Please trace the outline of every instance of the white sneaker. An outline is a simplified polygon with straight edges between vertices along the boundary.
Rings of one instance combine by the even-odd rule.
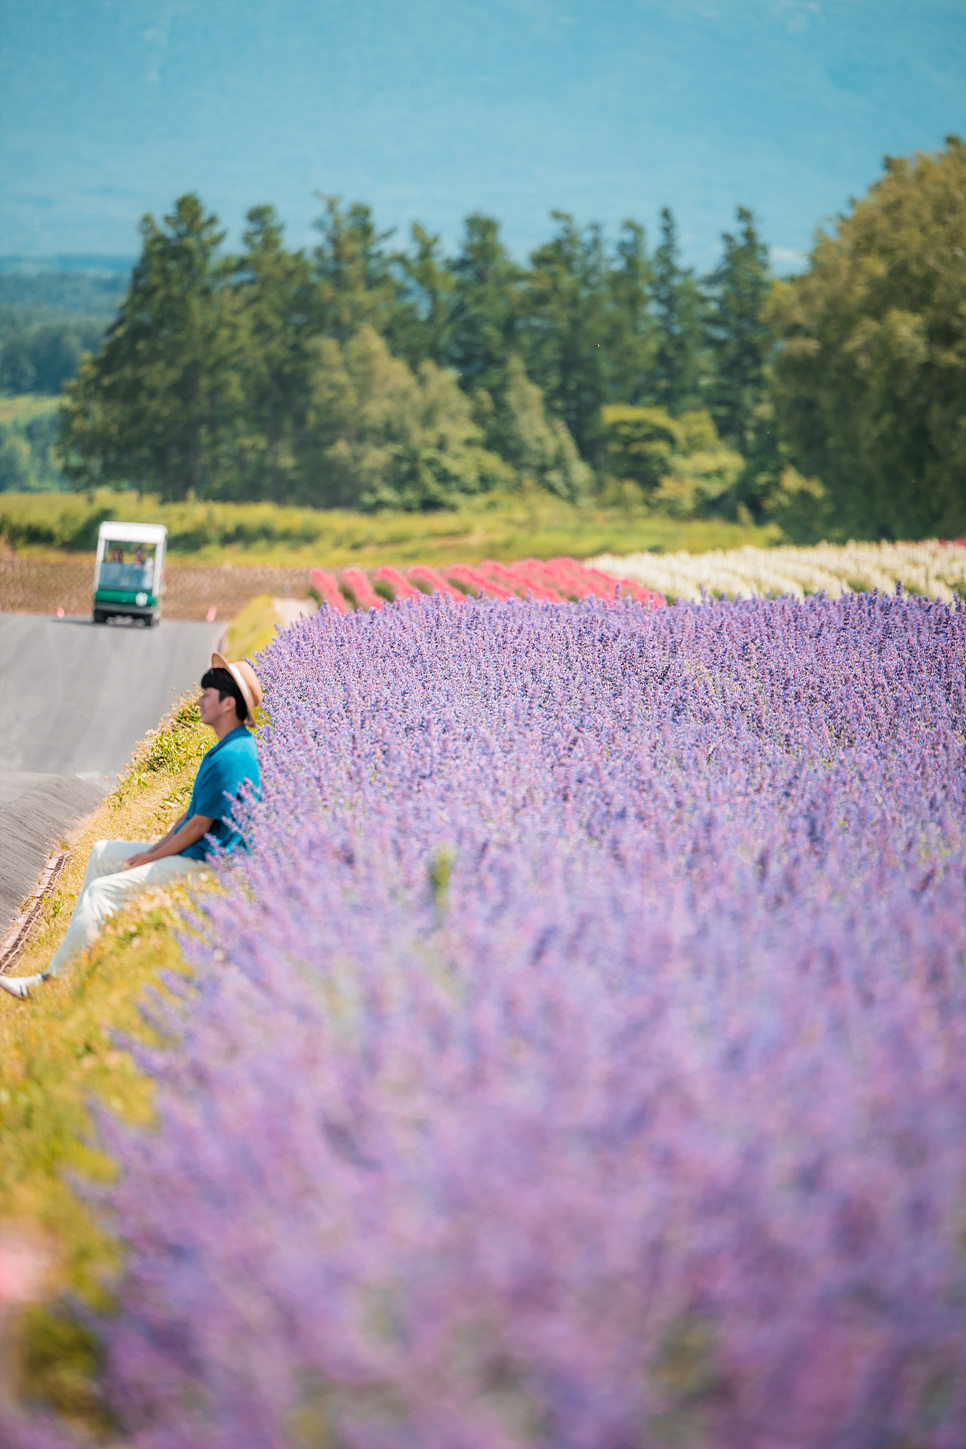
[[[21,999],[29,999],[34,993],[37,987],[47,980],[46,972],[26,977],[14,978],[0,975],[0,988],[12,996]]]

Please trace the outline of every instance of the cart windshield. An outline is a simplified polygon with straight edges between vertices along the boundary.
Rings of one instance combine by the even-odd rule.
[[[112,540],[108,544],[98,573],[97,588],[130,591],[153,590],[155,563],[155,546],[151,544],[126,544]]]

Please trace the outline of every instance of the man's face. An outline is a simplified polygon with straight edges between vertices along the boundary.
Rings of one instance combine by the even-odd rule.
[[[222,701],[219,697],[219,690],[214,687],[208,687],[202,693],[199,700],[199,709],[202,722],[208,725],[213,725],[215,721],[229,714],[236,715],[236,704],[234,698],[229,695]]]

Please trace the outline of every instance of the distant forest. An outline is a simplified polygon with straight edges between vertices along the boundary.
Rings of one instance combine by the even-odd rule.
[[[76,375],[83,352],[97,350],[125,295],[129,280],[129,275],[105,276],[66,271],[36,273],[0,272],[0,392],[10,396],[28,393],[58,394],[64,382]]]
[[[77,299],[90,283],[90,304],[68,308],[56,293],[11,301],[0,276],[3,391],[54,391],[67,378],[59,448],[63,472],[74,487],[130,486],[171,499],[187,497],[420,510],[451,506],[480,495],[537,487],[571,500],[778,522],[793,536],[905,537],[966,532],[966,149],[953,137],[937,155],[887,161],[883,177],[818,241],[801,276],[775,281],[755,216],[740,206],[712,273],[698,277],[682,260],[674,216],[665,209],[654,246],[631,219],[614,236],[555,211],[548,239],[521,265],[504,246],[496,218],[473,213],[452,256],[418,223],[403,246],[379,227],[368,206],[323,196],[312,251],[288,249],[281,221],[268,205],[250,210],[240,252],[226,253],[220,224],[195,195],[182,196],[164,219],[143,218],[141,255],[121,296],[115,278],[70,278]]]

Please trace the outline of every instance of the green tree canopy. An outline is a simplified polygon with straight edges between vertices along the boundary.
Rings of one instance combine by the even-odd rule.
[[[450,373],[425,360],[415,374],[402,359],[393,357],[377,331],[365,326],[343,348],[335,338],[321,338],[312,344],[313,364],[306,429],[309,441],[304,460],[300,501],[316,505],[369,509],[393,506],[413,511],[454,505],[461,497],[515,484],[514,470],[483,448],[469,400]]]
[[[773,284],[755,217],[741,207],[715,272],[701,281],[682,263],[674,216],[664,210],[658,248],[650,256],[642,227],[627,219],[615,239],[561,211],[552,213],[554,233],[522,266],[510,256],[494,217],[471,214],[455,257],[417,223],[406,246],[394,251],[366,205],[325,196],[312,255],[290,249],[273,208],[252,208],[237,256],[225,256],[218,221],[190,194],[159,222],[143,218],[141,255],[116,320],[65,392],[59,453],[75,486],[132,485],[162,494],[423,508],[524,481],[571,500],[620,485],[621,496],[671,510],[782,519],[792,531],[880,536],[966,532],[964,409],[966,386],[963,146],[952,140],[940,155],[888,163],[886,175],[829,235],[820,235],[805,275]],[[0,385],[41,387],[71,371],[87,338],[82,321],[1,314]],[[19,436],[4,452],[3,477],[9,487],[25,476],[48,479],[49,442]]]
[[[489,448],[513,467],[521,477],[528,478],[547,491],[570,501],[580,501],[589,494],[593,481],[592,471],[581,459],[573,439],[564,422],[546,411],[542,390],[530,380],[520,357],[510,356],[502,384],[494,397],[487,393],[477,394],[476,414],[484,423],[486,441]]]
[[[677,516],[728,511],[729,497],[736,489],[744,467],[744,458],[721,441],[709,410],[694,410],[672,417],[665,408],[610,405],[603,409],[606,466],[612,478],[632,481],[646,501]]]
[[[643,407],[615,404],[603,408],[602,421],[605,432],[605,463],[609,472],[617,477],[630,479],[639,485],[646,496],[654,494],[670,466],[671,457],[681,448],[684,436],[680,427],[664,407]]]
[[[781,345],[776,365],[780,422],[799,470],[820,477],[827,493],[829,526],[837,535],[876,538],[920,537],[936,533],[950,537],[966,533],[966,146],[950,137],[943,151],[909,160],[887,158],[884,175],[830,233],[820,233],[805,274],[776,287],[770,313]]]

